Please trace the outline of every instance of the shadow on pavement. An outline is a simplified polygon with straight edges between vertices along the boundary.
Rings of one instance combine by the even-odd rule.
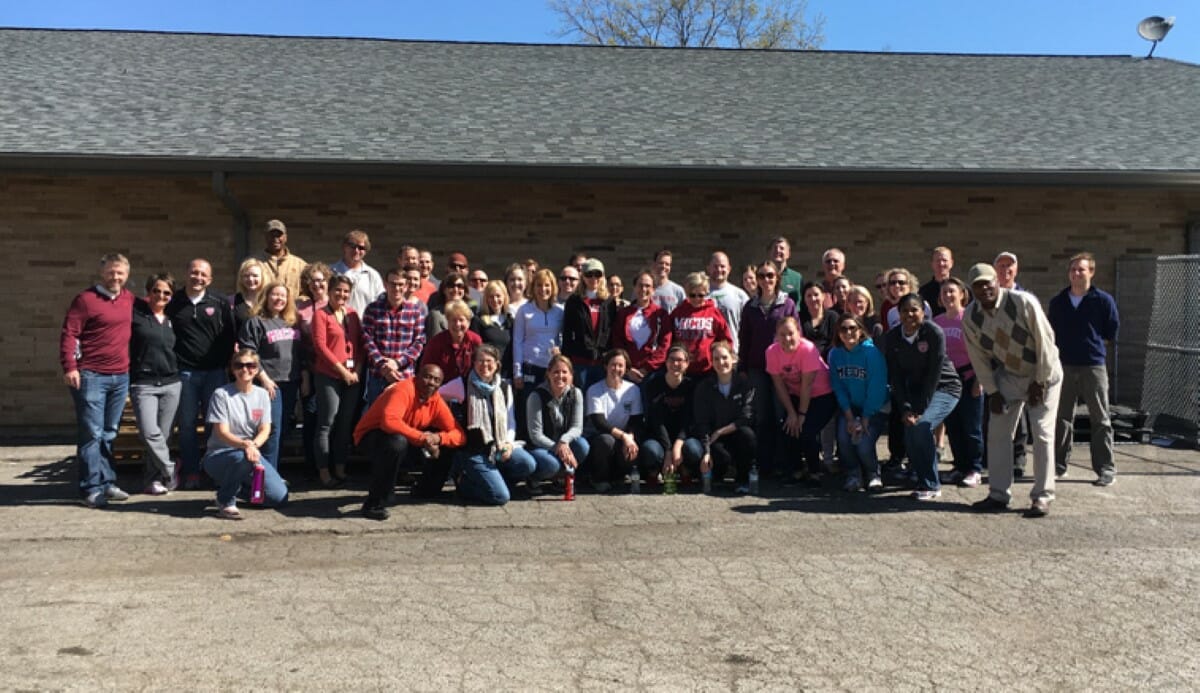
[[[909,496],[907,491],[872,494],[814,490],[806,490],[793,493],[769,494],[755,498],[747,498],[748,503],[732,506],[731,511],[746,514],[774,512],[792,512],[858,515],[930,511],[971,513],[970,504],[963,502],[948,502],[943,500],[927,501],[916,501]]]

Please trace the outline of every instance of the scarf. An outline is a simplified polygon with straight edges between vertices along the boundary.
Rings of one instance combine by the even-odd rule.
[[[504,444],[507,436],[507,404],[503,382],[498,375],[493,383],[488,383],[479,378],[478,374],[472,369],[468,380],[467,397],[468,430],[478,430],[482,436],[484,444],[490,446]],[[491,426],[487,426],[490,420]]]

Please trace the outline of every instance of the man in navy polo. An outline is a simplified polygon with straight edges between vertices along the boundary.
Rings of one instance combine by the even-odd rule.
[[[1094,287],[1095,259],[1091,253],[1078,253],[1070,259],[1068,274],[1070,285],[1050,300],[1048,318],[1054,330],[1064,373],[1063,385],[1057,413],[1055,464],[1057,475],[1061,476],[1067,473],[1072,444],[1075,407],[1078,399],[1083,398],[1089,412],[1091,461],[1097,476],[1095,486],[1111,486],[1115,481],[1113,435],[1108,402],[1108,377],[1106,365],[1106,343],[1115,340],[1119,326],[1119,317],[1116,303],[1111,295]]]

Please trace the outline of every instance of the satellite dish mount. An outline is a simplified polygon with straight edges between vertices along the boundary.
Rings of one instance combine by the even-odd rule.
[[[1147,59],[1152,58],[1153,54],[1158,42],[1164,39],[1167,34],[1173,26],[1175,21],[1175,17],[1150,16],[1141,21],[1138,25],[1137,30],[1138,34],[1144,39],[1152,42],[1152,46],[1147,56]]]

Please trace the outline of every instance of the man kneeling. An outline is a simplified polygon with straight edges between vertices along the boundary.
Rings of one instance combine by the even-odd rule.
[[[461,447],[465,441],[465,434],[446,403],[438,393],[443,377],[442,369],[432,364],[425,364],[414,379],[402,380],[388,387],[363,416],[354,432],[355,443],[363,448],[372,461],[372,478],[362,514],[369,519],[384,520],[390,516],[385,506],[393,494],[398,470],[403,462],[423,469],[422,478],[413,490],[413,496],[429,498],[439,494],[449,471],[452,455],[445,448]]]

